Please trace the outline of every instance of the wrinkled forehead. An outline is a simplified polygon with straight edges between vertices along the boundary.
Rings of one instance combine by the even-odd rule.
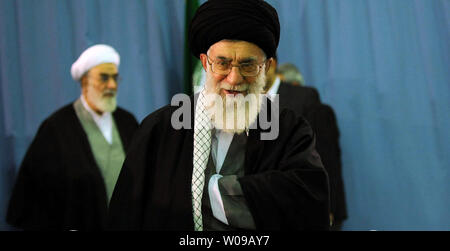
[[[246,41],[234,40],[221,40],[210,47],[208,51],[208,56],[213,59],[220,59],[230,61],[254,61],[259,62],[266,59],[264,51],[256,45],[252,43]]]

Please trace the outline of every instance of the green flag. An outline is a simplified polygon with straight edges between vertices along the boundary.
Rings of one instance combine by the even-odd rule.
[[[185,15],[185,31],[184,66],[184,92],[189,95],[193,94],[193,89],[192,78],[195,67],[199,60],[191,54],[189,47],[188,33],[189,25],[196,11],[199,6],[199,0],[185,0],[186,4]]]

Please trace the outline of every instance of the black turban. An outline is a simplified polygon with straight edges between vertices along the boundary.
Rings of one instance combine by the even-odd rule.
[[[263,50],[268,58],[275,56],[280,37],[280,26],[277,11],[271,6],[262,0],[209,0],[199,7],[189,26],[189,40],[191,52],[197,57],[202,53],[206,53],[210,46],[224,39],[233,40],[240,40],[250,42],[256,45]]]

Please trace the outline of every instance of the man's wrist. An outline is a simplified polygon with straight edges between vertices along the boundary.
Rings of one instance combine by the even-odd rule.
[[[209,195],[212,212],[215,218],[228,225],[228,220],[227,220],[224,208],[221,194],[219,188],[219,181],[223,176],[219,174],[215,174],[211,176],[211,177],[208,184],[208,193]]]

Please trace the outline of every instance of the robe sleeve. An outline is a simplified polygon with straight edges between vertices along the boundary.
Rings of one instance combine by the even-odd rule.
[[[311,107],[305,116],[316,134],[316,145],[317,151],[320,155],[325,168],[329,176],[330,190],[330,210],[332,214],[331,219],[335,220],[337,225],[340,225],[347,216],[346,207],[344,187],[342,176],[342,171],[341,152],[339,144],[339,129],[333,109],[329,105],[323,104],[318,104]]]
[[[325,230],[329,229],[329,203],[328,176],[315,149],[315,137],[309,125],[305,120],[290,113],[284,113],[284,120],[280,120],[280,134],[277,141],[268,143],[272,146],[266,156],[276,156],[277,161],[270,162],[270,166],[252,166],[253,172],[239,179],[244,195],[254,219],[257,229],[262,230],[303,230],[308,229]],[[262,163],[256,159],[254,163]]]
[[[56,129],[47,119],[40,127],[27,152],[21,165],[10,200],[7,213],[7,222],[16,227],[27,230],[61,229],[62,224],[60,221],[63,210],[63,187],[61,184],[61,167],[58,152],[55,141],[55,133]]]
[[[247,230],[256,229],[255,224],[242,191],[240,184],[237,180],[237,175],[229,175],[223,177],[219,179],[218,184],[225,211],[226,217],[230,226],[241,229],[249,229]]]

